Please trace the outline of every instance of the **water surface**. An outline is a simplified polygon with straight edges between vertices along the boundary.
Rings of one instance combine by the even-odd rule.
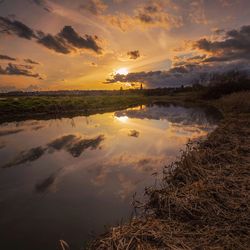
[[[72,119],[30,120],[19,122],[4,123],[0,125],[0,224],[0,240],[2,249],[58,249],[58,241],[62,239],[68,242],[72,249],[82,249],[86,241],[90,239],[92,234],[99,234],[105,230],[104,225],[113,225],[129,218],[132,211],[131,201],[134,193],[142,194],[145,186],[152,185],[155,181],[154,173],[161,172],[162,167],[175,160],[188,139],[203,137],[215,128],[218,119],[214,112],[201,108],[192,108],[170,105],[155,105],[151,106],[141,106],[123,111],[87,116],[79,116]]]

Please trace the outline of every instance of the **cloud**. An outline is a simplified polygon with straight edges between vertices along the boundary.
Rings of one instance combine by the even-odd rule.
[[[128,136],[134,137],[138,138],[140,133],[139,131],[135,130],[130,130],[128,134]]]
[[[250,76],[250,64],[243,63],[241,64],[237,63],[233,64],[221,64],[219,65],[194,63],[192,64],[187,64],[177,67],[173,67],[169,70],[163,71],[138,72],[130,73],[126,75],[121,75],[117,74],[106,80],[105,84],[110,84],[117,83],[134,86],[138,84],[142,83],[148,88],[158,88],[179,87],[183,85],[191,85],[197,82],[201,84],[208,84],[215,74],[220,74],[234,70],[246,73]]]
[[[127,56],[128,55],[130,59],[135,60],[140,57],[140,53],[139,50],[133,50],[135,51],[131,51],[127,52]]]
[[[189,11],[189,19],[192,23],[199,24],[207,24],[208,22],[208,21],[205,14],[205,9],[203,0],[192,0],[191,2],[190,0]]]
[[[36,38],[36,36],[33,30],[21,22],[20,22],[16,20],[13,21],[8,18],[0,17],[0,28],[3,30],[0,30],[0,33],[5,33],[11,35],[15,35],[22,38],[30,40],[33,38]]]
[[[106,10],[107,6],[102,0],[85,0],[84,3],[79,6],[81,10],[83,10],[88,11],[94,15],[98,15],[102,13]]]
[[[11,129],[13,130],[4,130],[0,131],[0,137],[3,136],[5,136],[15,134],[23,131],[23,129],[13,129],[15,130]]]
[[[82,37],[78,35],[74,29],[70,26],[65,26],[62,30],[58,35],[58,36],[67,41],[67,43],[76,48],[81,49],[88,49],[92,50],[97,53],[101,53],[102,50],[97,44],[98,37],[96,36],[93,37],[88,35],[85,35],[85,37]]]
[[[85,49],[90,50],[98,54],[102,54],[102,48],[97,44],[98,38],[97,36],[86,35],[82,37],[70,26],[66,26],[56,35],[46,34],[42,31],[34,31],[30,28],[24,24],[18,21],[12,21],[7,18],[0,17],[0,28],[2,28],[0,33],[4,33],[9,35],[13,35],[30,40],[33,39],[38,43],[49,49],[54,51],[58,53],[67,54],[80,50]]]
[[[132,14],[128,14],[123,12],[117,11],[115,14],[101,15],[101,18],[105,21],[124,32],[131,29],[136,28],[134,27],[141,28],[151,28],[160,27],[168,30],[174,28],[178,28],[183,26],[183,19],[181,15],[175,15],[171,10],[172,6],[161,1],[152,1],[146,4],[142,4],[138,5],[133,9]]]
[[[59,151],[63,149],[65,150],[69,153],[74,157],[78,157],[87,149],[91,149],[93,150],[98,148],[103,140],[104,140],[104,136],[100,135],[94,138],[88,139],[84,139],[80,136],[79,136],[71,134],[69,135],[65,135],[61,137],[56,139],[48,144],[48,149],[53,149]]]
[[[96,36],[93,37],[89,35],[84,35],[86,36],[82,37],[70,26],[65,26],[58,35],[44,34],[43,32],[39,32],[38,37],[39,37],[37,41],[40,45],[41,44],[49,49],[59,53],[66,54],[77,52],[77,50],[88,49],[86,50],[91,50],[96,53],[99,54],[102,52],[102,48],[97,44],[98,37]]]
[[[200,107],[192,108],[188,108],[184,106],[182,107],[180,106],[177,108],[171,104],[167,105],[164,105],[164,109],[156,105],[151,106],[147,106],[141,110],[130,109],[121,111],[116,111],[114,115],[117,117],[121,117],[126,116],[130,118],[148,119],[159,120],[167,120],[176,125],[183,125],[192,126],[199,125],[199,129],[206,130],[208,124],[213,125],[217,124],[218,120],[221,118],[221,114],[218,112],[214,114],[208,109],[198,108]],[[136,130],[131,130],[134,131],[136,132]]]
[[[4,86],[0,86],[0,93],[5,93],[14,91],[18,91],[18,90],[15,86],[11,85],[2,85]],[[0,75],[1,73],[1,65],[0,67]]]
[[[221,62],[225,61],[244,60],[250,60],[250,25],[243,26],[238,30],[234,29],[227,32],[223,40],[217,41],[213,41],[206,38],[199,39],[198,41],[194,42],[194,49],[197,49],[207,53],[208,57],[202,62]]]
[[[155,1],[157,2],[152,2],[143,6],[138,8],[135,12],[137,13],[135,17],[143,24],[145,25],[149,25],[167,28],[167,29],[175,27],[180,27],[183,25],[183,21],[181,16],[171,14],[171,12],[166,10],[165,5],[164,3],[159,2]]]
[[[202,84],[208,84],[212,79],[214,74],[223,74],[235,70],[246,73],[250,76],[250,26],[242,26],[241,28],[227,31],[223,37],[214,39],[202,38],[190,43],[192,46],[192,51],[187,54],[184,47],[184,51],[186,53],[173,57],[172,68],[164,71],[138,72],[131,73],[127,75],[113,75],[110,79],[106,79],[106,83],[117,83],[134,85],[138,83],[144,83],[148,88],[163,87],[177,87],[183,85],[191,85],[198,82]],[[177,54],[181,53],[180,49]]]
[[[11,57],[6,55],[0,55],[0,60],[7,60],[12,61],[16,61],[16,58]]]
[[[37,78],[42,79],[42,77],[37,73],[32,72],[30,69],[32,69],[32,67],[27,65],[20,65],[9,63],[7,67],[6,68],[2,68],[0,65],[0,75],[19,75],[24,76]]]
[[[31,64],[40,65],[40,63],[32,60],[30,59],[24,59],[25,62]]]
[[[67,152],[73,156],[71,157],[79,157],[86,149],[94,150],[98,149],[105,138],[102,134],[93,138],[86,139],[79,135],[72,134],[68,134],[58,138],[50,142],[45,146],[40,146],[24,151],[20,152],[12,161],[4,165],[3,168],[11,167],[14,166],[30,162],[35,161],[42,157],[46,152],[51,153],[55,151],[65,150]],[[3,135],[11,134],[11,132],[6,131]],[[20,132],[22,131],[17,131]]]
[[[44,34],[43,32],[39,32],[39,39],[36,41],[40,44],[41,44],[47,48],[56,52],[64,54],[68,54],[76,50],[70,46],[61,38],[57,36],[54,36],[50,34]]]
[[[115,27],[124,32],[130,29],[130,28],[134,28],[134,27],[138,26],[138,21],[129,15],[125,14],[121,12],[117,12],[115,15],[103,15],[101,18],[106,22],[114,27]]]
[[[46,11],[51,13],[52,11],[53,13],[53,10],[46,0],[33,0],[33,2],[37,5],[41,7]]]
[[[112,77],[113,78],[107,79],[105,83],[109,84],[114,83],[129,83],[133,85],[137,83],[144,83],[147,87],[151,88],[160,87],[173,87],[182,85],[183,83],[182,78],[181,80],[182,73],[173,73],[175,72],[170,73],[169,71],[153,71],[147,72],[141,71],[143,72],[138,72],[130,73],[126,75],[123,75],[117,74]],[[173,68],[172,71],[174,71]]]
[[[43,156],[46,150],[46,149],[41,147],[37,147],[26,151],[22,151],[19,155],[10,162],[4,165],[3,168],[8,168],[13,166],[20,165],[25,163],[32,162],[37,160]]]

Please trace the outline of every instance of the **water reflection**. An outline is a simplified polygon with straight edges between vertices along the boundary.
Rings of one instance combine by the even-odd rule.
[[[216,124],[221,117],[221,113],[214,109],[210,107],[202,108],[197,107],[193,108],[191,107],[187,108],[170,104],[168,105],[160,105],[144,106],[139,108],[130,109],[123,111],[119,111],[115,112],[115,116],[120,120],[125,122],[130,118],[146,119],[161,120],[167,120],[173,123],[184,125],[193,125]]]
[[[57,171],[53,173],[41,181],[38,182],[35,186],[35,191],[38,193],[44,193],[50,191],[48,190],[52,190],[52,187],[55,186],[56,181],[59,176],[59,175],[62,170],[62,168]]]
[[[0,133],[0,137],[3,136],[5,136],[15,134],[23,131],[23,129],[15,129],[13,130],[1,130]]]
[[[0,142],[0,150],[4,148],[6,146],[4,142]]]
[[[74,135],[66,135],[59,138],[57,139],[48,144],[48,147],[57,150],[59,150],[63,149],[69,153],[74,157],[79,157],[85,150],[89,148],[92,150],[97,149],[100,145],[100,143],[104,140],[104,136],[100,135],[94,138],[90,139],[84,139],[80,136]]]
[[[129,134],[127,135],[134,137],[139,137],[139,133],[140,135],[139,131],[135,130],[130,130]]]
[[[55,149],[56,151],[64,150],[66,151],[74,157],[78,157],[88,148],[92,150],[97,149],[100,145],[100,143],[104,140],[104,136],[100,135],[94,138],[90,139],[83,139],[80,135],[68,134],[70,135],[65,135],[54,140],[44,147],[40,146],[38,147],[32,148],[26,151],[23,151],[16,157],[10,162],[4,165],[3,168],[6,168],[14,166],[23,164],[28,162],[32,162],[37,160],[44,155],[47,150],[48,152],[49,153],[53,153]]]
[[[33,148],[27,151],[23,151],[16,157],[10,162],[4,165],[3,168],[7,168],[18,165],[23,164],[28,162],[32,162],[37,160],[45,153],[46,149],[42,147],[35,147],[37,148]]]
[[[131,214],[131,201],[133,193],[142,194],[145,187],[154,183],[153,173],[161,173],[162,167],[175,159],[188,140],[202,137],[215,128],[218,118],[201,108],[190,108],[171,105],[165,106],[142,106],[122,111],[93,115],[87,117],[79,116],[72,119],[31,120],[19,122],[5,123],[0,126],[0,155],[2,168],[0,178],[0,226],[1,244],[8,245],[8,249],[55,249],[56,242],[63,237],[74,249],[81,249],[83,245],[83,240],[87,240],[91,231],[98,233],[103,232],[103,225],[113,225],[122,218],[128,218]],[[19,165],[23,167],[12,167]]]
[[[43,180],[43,181],[36,184],[35,189],[38,193],[43,193],[47,191],[54,183],[56,179],[56,175],[57,176],[54,172],[54,174],[52,174],[48,177]]]

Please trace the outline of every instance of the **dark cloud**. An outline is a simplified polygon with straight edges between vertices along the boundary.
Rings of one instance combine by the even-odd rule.
[[[147,87],[151,88],[160,87],[174,87],[181,86],[183,83],[182,75],[183,77],[183,72],[178,72],[181,71],[186,71],[182,68],[177,67],[179,68],[172,68],[171,71],[160,71],[140,72],[130,73],[126,75],[122,75],[118,74],[114,75],[112,79],[107,79],[105,83],[118,83],[116,82],[125,83],[132,83],[130,84],[139,83],[144,83]]]
[[[136,51],[131,51],[127,52],[127,54],[129,57],[129,58],[134,60],[140,57],[140,53],[139,50],[134,50]]]
[[[165,88],[170,87],[179,87],[183,85],[191,85],[195,83],[208,84],[214,75],[223,73],[228,72],[232,70],[236,70],[243,73],[247,72],[250,77],[250,64],[243,63],[241,64],[237,63],[231,64],[212,65],[208,64],[193,63],[176,67],[172,67],[169,71],[164,71],[136,72],[125,75],[115,74],[112,78],[108,79],[104,82],[108,84],[117,83],[126,84],[130,83],[133,87],[136,84],[144,83],[148,88],[156,88],[161,87]]]
[[[25,62],[31,64],[39,65],[40,63],[32,60],[30,59],[24,59]]]
[[[223,40],[217,41],[212,41],[205,38],[199,40],[194,43],[194,48],[209,53],[209,57],[202,62],[221,62],[225,61],[244,60],[250,60],[250,25],[247,26],[243,26],[238,30],[231,30],[227,32]]]
[[[16,61],[16,58],[11,57],[6,55],[0,55],[0,60],[7,60],[12,61]]]
[[[67,41],[67,43],[76,48],[81,49],[88,49],[92,50],[97,53],[101,53],[102,50],[97,44],[98,37],[96,36],[94,37],[87,35],[84,37],[79,36],[74,29],[70,26],[65,26],[62,30],[58,35],[58,36]]]
[[[37,73],[32,72],[30,69],[32,69],[32,66],[26,65],[20,65],[9,63],[7,67],[5,69],[0,66],[0,75],[19,75],[31,77],[42,79],[40,75]]]
[[[42,31],[34,31],[30,28],[24,24],[18,21],[12,21],[8,18],[0,17],[0,27],[1,29],[0,33],[4,34],[3,33],[11,35],[16,35],[19,37],[24,38],[29,40],[34,39],[38,43],[55,52],[64,54],[68,54],[75,51],[84,49],[91,50],[99,54],[102,52],[102,48],[97,44],[98,38],[97,36],[86,35],[82,37],[70,26],[65,26],[58,35],[47,34]],[[31,63],[29,59],[29,63]]]
[[[102,0],[85,0],[83,4],[80,5],[80,9],[88,11],[93,14],[96,15],[100,14],[104,12],[106,10],[107,6]]]
[[[50,34],[44,34],[43,32],[39,32],[39,39],[36,41],[40,44],[41,44],[47,48],[56,52],[64,54],[68,54],[75,50],[74,49],[66,43],[66,41],[60,37],[58,36],[54,36]]]
[[[33,38],[37,37],[36,36],[33,30],[21,22],[15,20],[13,21],[8,18],[0,17],[0,29],[1,27],[0,33],[5,33],[11,35],[16,35],[19,37],[30,40]]]

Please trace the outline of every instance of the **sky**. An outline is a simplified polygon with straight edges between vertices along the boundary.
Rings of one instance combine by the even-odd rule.
[[[190,84],[197,78],[210,72],[226,71],[232,69],[245,69],[249,71],[250,53],[250,0],[160,0],[149,1],[133,0],[0,0],[0,91],[21,90],[25,91],[48,90],[78,90],[105,89],[134,88],[142,83],[145,88],[168,87]]]

